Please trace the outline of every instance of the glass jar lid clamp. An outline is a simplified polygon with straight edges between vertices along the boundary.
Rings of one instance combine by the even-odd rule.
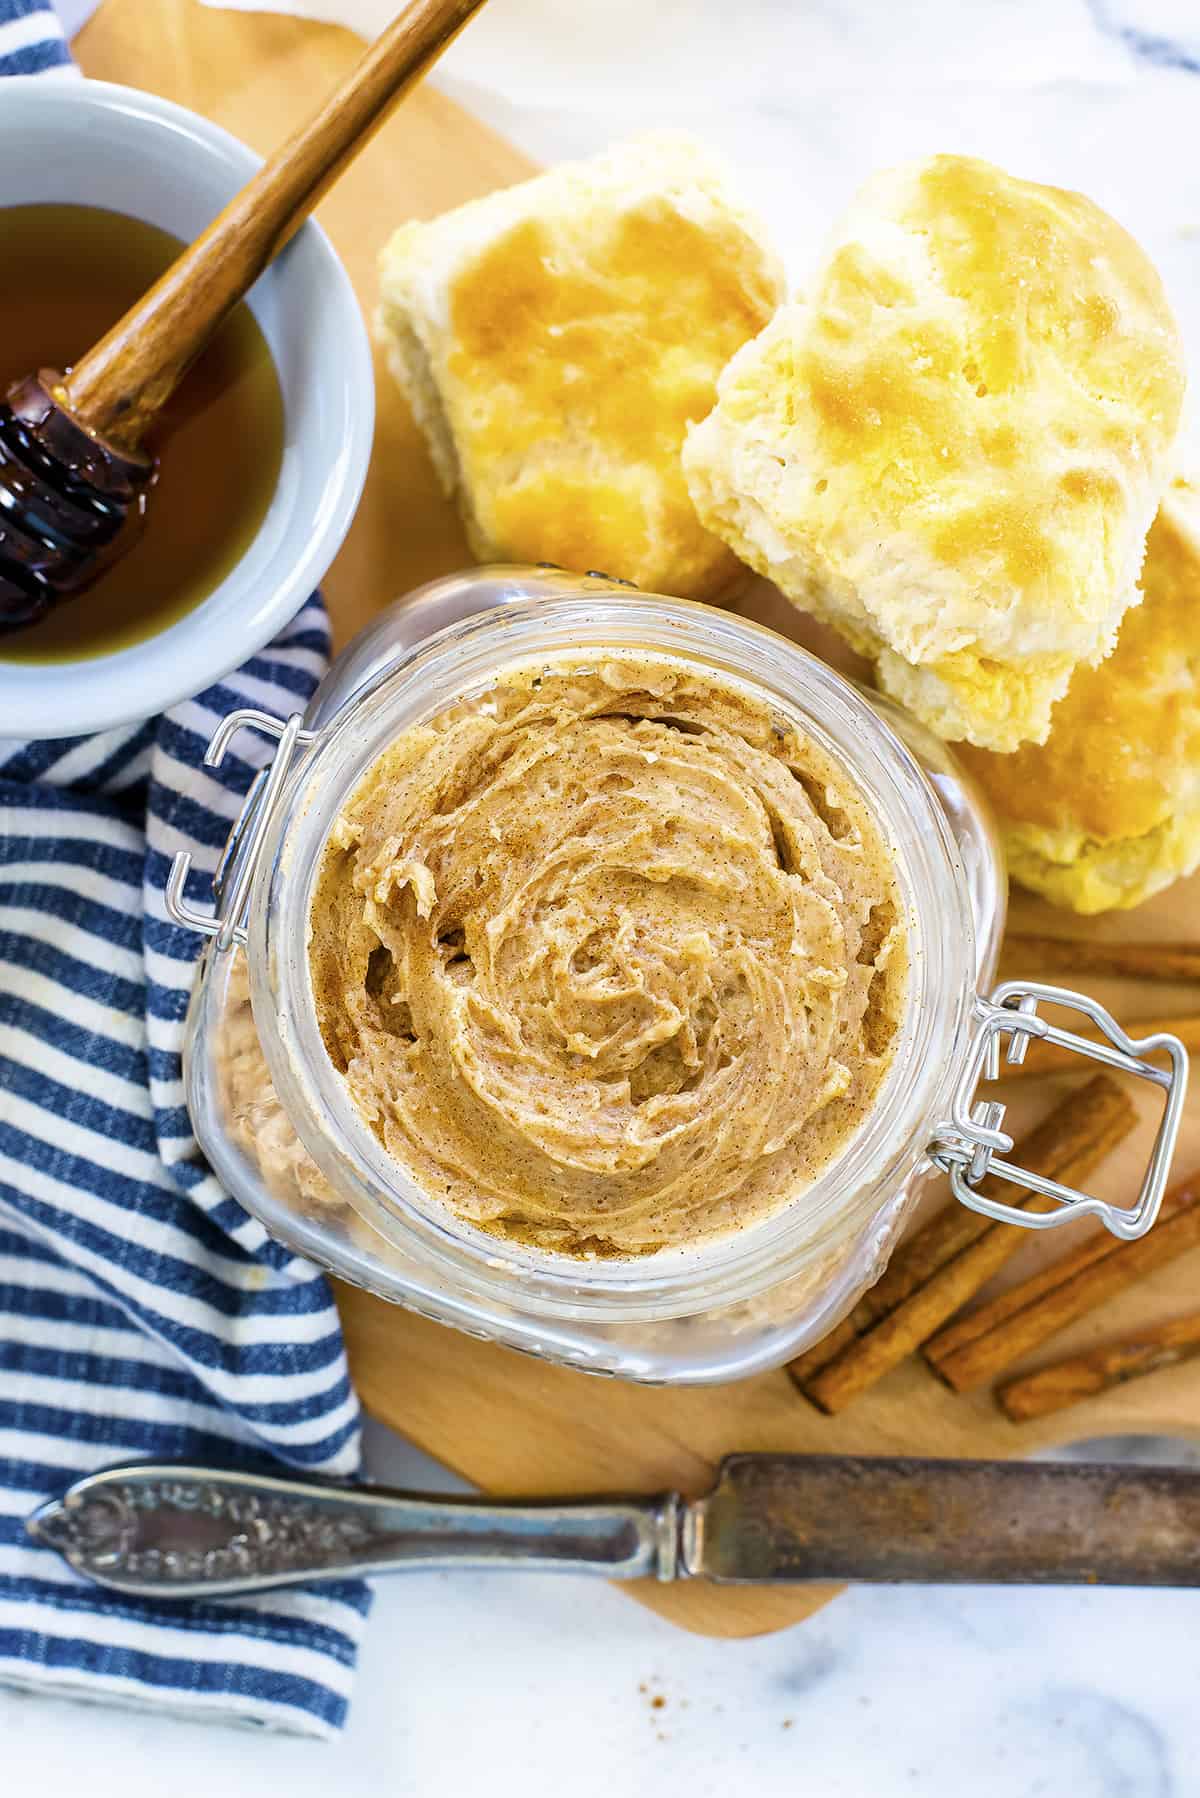
[[[1113,1235],[1129,1240],[1145,1234],[1155,1221],[1166,1184],[1186,1094],[1188,1056],[1178,1037],[1162,1032],[1134,1041],[1100,1003],[1074,990],[1034,982],[1008,981],[974,1003],[972,1048],[953,1097],[950,1120],[937,1130],[931,1152],[934,1163],[948,1173],[953,1193],[965,1206],[1000,1221],[1042,1230],[1083,1215],[1095,1215]],[[1007,1037],[1006,1064],[1019,1067],[1033,1038],[1059,1046],[1107,1067],[1136,1076],[1164,1090],[1164,1110],[1138,1198],[1132,1207],[1117,1206],[999,1158],[1011,1152],[1014,1140],[1001,1129],[1005,1104],[976,1098],[978,1083],[1000,1078],[1002,1041]],[[989,1198],[978,1187],[988,1174],[1055,1201],[1055,1209],[1033,1213]],[[1085,1037],[1053,1024],[1038,1014],[1038,1003],[1051,1003],[1084,1015],[1096,1028],[1099,1037]],[[1162,1067],[1147,1057],[1164,1054],[1170,1066]]]
[[[264,831],[282,791],[297,749],[310,747],[316,734],[303,728],[300,713],[285,720],[252,708],[242,708],[227,715],[216,729],[203,758],[204,767],[219,767],[234,737],[243,728],[252,728],[277,740],[277,751],[269,764],[256,773],[211,879],[215,910],[213,915],[193,911],[185,893],[191,870],[191,854],[185,850],[176,853],[165,886],[165,907],[175,922],[214,939],[217,952],[224,953],[247,942],[246,921],[251,886]]]
[[[973,1002],[971,1049],[953,1095],[949,1118],[935,1129],[927,1154],[948,1175],[954,1196],[967,1207],[1002,1222],[1043,1230],[1081,1216],[1095,1216],[1114,1235],[1129,1240],[1145,1234],[1155,1221],[1166,1184],[1186,1094],[1188,1058],[1180,1039],[1164,1031],[1135,1041],[1099,1003],[1076,991],[1033,982],[1008,981]],[[1009,1162],[1014,1140],[1002,1129],[1005,1104],[977,1098],[979,1082],[999,1079],[1004,1039],[1006,1064],[1019,1067],[1032,1039],[1042,1040],[1158,1086],[1165,1095],[1163,1114],[1136,1203],[1123,1208]],[[253,781],[213,876],[214,913],[197,912],[185,895],[192,860],[186,850],[176,854],[165,888],[165,908],[175,922],[211,938],[218,954],[246,944],[250,890],[264,836],[296,754],[317,741],[298,713],[285,721],[252,708],[231,712],[216,729],[204,758],[205,766],[219,766],[235,736],[245,726],[277,739],[277,753]],[[1053,1209],[1033,1212],[992,1199],[978,1189],[988,1174],[1053,1201]],[[1039,1003],[1051,1003],[1082,1014],[1096,1028],[1097,1036],[1081,1036],[1038,1015]],[[1148,1058],[1164,1055],[1166,1067]]]

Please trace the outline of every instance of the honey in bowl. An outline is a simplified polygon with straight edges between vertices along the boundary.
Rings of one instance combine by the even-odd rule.
[[[262,525],[278,482],[284,440],[284,408],[279,382],[265,338],[249,307],[242,302],[222,325],[164,409],[144,449],[160,459],[142,537],[89,587],[65,599],[31,627],[0,636],[0,662],[65,662],[108,654],[151,637],[203,602],[238,563]],[[0,209],[0,268],[20,273],[0,281],[0,393],[33,367],[67,368],[104,335],[174,260],[184,245],[166,231],[118,212],[75,205],[39,204]]]

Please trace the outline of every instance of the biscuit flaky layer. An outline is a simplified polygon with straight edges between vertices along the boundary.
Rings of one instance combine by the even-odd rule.
[[[1049,737],[1043,746],[1026,745],[1008,756],[966,750],[963,758],[989,796],[1000,818],[1014,878],[1057,903],[1086,914],[1135,905],[1200,864],[1200,485],[1178,479],[1169,490],[1149,535],[1142,579],[1143,601],[1125,617],[1114,653],[1098,667],[1079,669],[1054,713]]]
[[[1000,751],[1043,738],[1076,663],[1102,660],[1135,593],[1145,536],[1167,479],[1184,389],[1181,344],[1158,277],[1137,244],[1110,218],[1083,196],[1018,180],[979,160],[942,156],[875,176],[848,211],[806,299],[786,305],[725,371],[713,415],[690,433],[683,459],[700,518],[799,605],[820,615],[877,662],[880,683],[943,735]]]
[[[428,440],[443,486],[457,501],[473,551],[482,560],[548,561],[576,570],[601,569],[648,589],[699,598],[716,596],[738,574],[738,563],[723,541],[700,524],[684,483],[679,457],[686,428],[713,407],[718,373],[737,349],[765,324],[783,295],[783,275],[759,224],[730,194],[720,165],[688,137],[662,133],[634,140],[589,163],[571,164],[395,234],[382,255],[379,324],[392,367]]]

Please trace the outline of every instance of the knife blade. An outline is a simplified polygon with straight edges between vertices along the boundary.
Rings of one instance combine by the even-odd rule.
[[[77,1572],[116,1591],[165,1597],[223,1596],[324,1579],[418,1568],[555,1569],[619,1578],[701,1578],[725,1584],[824,1581],[1200,1585],[1200,1472],[1151,1466],[743,1454],[725,1458],[709,1493],[690,1502],[677,1494],[535,1502],[450,1499],[166,1463],[128,1463],[87,1476],[36,1510],[25,1522],[31,1539],[60,1553]]]
[[[1181,1469],[1127,1465],[833,1456],[785,1457],[738,1455],[722,1462],[713,1491],[683,1510],[680,1561],[686,1573],[726,1583],[826,1580],[877,1582],[1075,1583],[1190,1586],[1200,1584],[1200,1473]]]

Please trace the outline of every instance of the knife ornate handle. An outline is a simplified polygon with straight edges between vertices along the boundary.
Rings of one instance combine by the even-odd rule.
[[[600,1574],[608,1578],[676,1577],[677,1505],[675,1497],[566,1503],[477,1502],[470,1499],[432,1499],[380,1489],[346,1488],[168,1463],[116,1466],[77,1481],[62,1498],[44,1503],[25,1523],[33,1539],[60,1552],[76,1572],[122,1593],[184,1598],[242,1594],[284,1585],[414,1568],[549,1569]]]

